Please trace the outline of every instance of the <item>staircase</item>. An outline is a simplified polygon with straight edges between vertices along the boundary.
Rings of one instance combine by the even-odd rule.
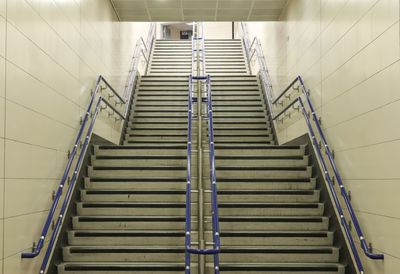
[[[76,201],[76,215],[72,217],[72,226],[66,233],[69,243],[62,248],[62,262],[58,266],[58,274],[87,274],[158,273],[169,274],[184,273],[184,240],[185,210],[188,76],[191,72],[191,43],[178,41],[155,41],[148,75],[141,77],[137,86],[123,142],[120,146],[100,145],[94,146],[83,187],[80,191],[80,200]],[[216,152],[216,168],[221,234],[220,272],[224,273],[313,274],[344,274],[346,269],[339,261],[340,247],[335,246],[335,233],[340,233],[330,229],[330,217],[326,216],[325,203],[320,197],[320,190],[307,146],[277,146],[257,77],[249,75],[240,40],[206,40],[206,69],[212,78],[212,87]],[[205,220],[198,219],[198,199],[199,193],[197,177],[192,177],[192,246],[199,247],[199,239],[204,239],[207,247],[212,247],[207,121],[203,120],[202,129],[204,205]],[[197,175],[197,124],[194,118],[193,133],[192,174]],[[205,256],[205,273],[213,274],[213,256]],[[197,255],[192,255],[191,273],[199,274],[199,259]],[[204,235],[199,230],[198,220],[203,221]]]

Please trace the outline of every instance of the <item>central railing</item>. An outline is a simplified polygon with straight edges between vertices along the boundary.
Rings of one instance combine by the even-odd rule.
[[[189,82],[188,107],[188,131],[187,152],[186,209],[185,238],[185,273],[190,274],[191,254],[206,255],[214,255],[214,273],[219,274],[219,254],[221,249],[217,193],[216,166],[215,165],[215,145],[214,140],[213,117],[212,97],[211,88],[211,80],[210,75],[205,76],[205,52],[203,32],[194,22],[193,26],[192,49],[192,73],[196,73],[197,76],[189,75]],[[191,243],[191,174],[192,140],[193,102],[201,105],[203,101],[202,94],[203,90],[207,92],[207,98],[206,96],[208,125],[210,170],[211,196],[211,204],[213,243],[213,248],[209,249],[205,248],[192,248]],[[195,85],[194,81],[197,81],[198,96],[195,100],[193,97],[193,88]],[[198,113],[199,123],[201,123],[201,108],[198,104]],[[201,142],[198,140],[199,149],[201,149]],[[202,133],[198,132],[199,136]]]
[[[385,255],[373,253],[368,246],[357,217],[350,201],[349,197],[338,169],[335,163],[333,155],[327,141],[314,107],[309,96],[309,92],[304,83],[303,79],[299,76],[277,97],[273,98],[272,86],[259,38],[255,37],[251,43],[247,29],[246,24],[242,22],[241,26],[243,34],[243,38],[248,62],[250,67],[254,56],[258,59],[259,74],[264,93],[265,100],[268,105],[270,116],[274,122],[280,117],[293,108],[301,111],[305,120],[309,134],[321,165],[328,188],[331,195],[347,240],[350,246],[351,251],[359,272],[364,274],[364,268],[356,246],[348,223],[334,186],[334,179],[338,182],[340,192],[350,216],[351,221],[354,225],[362,249],[364,253],[368,258],[376,260],[383,260]],[[292,89],[300,91],[300,95],[275,115],[273,115],[273,105],[277,105],[282,98],[286,97],[286,93]],[[316,128],[321,141],[321,148],[320,147],[313,126],[313,123]],[[328,165],[320,149],[324,149],[329,163]],[[303,101],[304,97],[311,112],[307,112],[306,107]],[[334,173],[331,177],[329,170],[329,164]],[[314,123],[311,122],[310,117],[311,116]],[[296,103],[300,106],[295,107]],[[299,86],[295,86],[298,82]]]
[[[102,75],[98,77],[87,108],[75,141],[72,151],[69,155],[68,161],[58,188],[41,233],[38,243],[33,248],[32,252],[24,253],[20,254],[22,258],[34,258],[38,256],[44,246],[46,237],[51,226],[53,229],[40,269],[38,273],[43,274],[46,270],[58,236],[64,220],[69,203],[70,202],[87,149],[92,136],[94,127],[98,113],[110,107],[111,111],[107,114],[110,116],[117,115],[116,120],[126,120],[129,112],[129,106],[133,95],[137,77],[139,63],[142,56],[146,59],[147,64],[149,60],[151,47],[155,36],[156,26],[153,22],[150,28],[147,40],[147,45],[142,38],[138,41],[134,52],[125,90],[123,97],[121,97]],[[62,197],[64,188],[67,183],[68,188],[62,203],[54,224],[53,219],[58,208],[58,204]],[[70,179],[71,168],[78,153],[79,148],[81,149],[72,174],[72,178]],[[112,93],[107,95],[107,99],[102,95],[98,95],[107,89]],[[117,108],[118,104],[126,106],[123,114]],[[114,97],[114,105],[107,100]],[[83,134],[87,125],[88,125],[86,133],[83,137]],[[103,88],[102,84],[106,85]],[[82,137],[84,138],[82,144]]]

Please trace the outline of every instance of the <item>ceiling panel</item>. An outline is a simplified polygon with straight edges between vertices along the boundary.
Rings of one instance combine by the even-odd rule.
[[[168,20],[175,21],[187,21],[189,20],[204,21],[273,21],[278,20],[279,16],[286,4],[287,0],[110,0],[114,7],[117,14],[121,21],[164,21]]]

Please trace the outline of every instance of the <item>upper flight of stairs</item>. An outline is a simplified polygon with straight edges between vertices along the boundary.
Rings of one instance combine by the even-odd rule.
[[[205,39],[206,70],[206,73],[212,76],[225,75],[244,75],[248,74],[248,67],[246,62],[245,55],[243,49],[242,41],[239,39],[231,40],[233,39]]]
[[[182,75],[187,77],[192,71],[192,40],[156,40],[152,51],[151,58],[151,62],[148,69],[148,73],[152,75]]]
[[[141,77],[137,86],[123,142],[120,146],[101,145],[93,148],[87,175],[80,190],[80,200],[76,201],[76,214],[72,218],[72,227],[66,233],[69,242],[63,249],[63,262],[58,265],[58,274],[145,274],[154,273],[171,274],[184,273],[184,236],[185,210],[188,77],[191,71],[190,65],[191,41],[155,41],[149,75]],[[330,228],[331,217],[326,214],[326,201],[321,199],[321,192],[307,146],[278,146],[273,131],[273,126],[267,112],[258,78],[248,74],[240,40],[206,40],[207,72],[211,74],[214,118],[216,165],[221,234],[220,269],[222,273],[283,274],[345,274],[346,267],[339,263],[341,248],[335,244],[336,233],[341,233]],[[205,211],[204,236],[207,248],[212,246],[211,199],[209,171],[208,131],[207,120],[203,118],[202,131],[204,206]],[[192,183],[192,237],[193,247],[198,247],[198,233],[197,130],[197,119],[193,119]],[[213,273],[213,256],[206,256],[205,274]],[[191,273],[198,274],[198,256],[192,255]],[[198,115],[195,103],[194,116]]]

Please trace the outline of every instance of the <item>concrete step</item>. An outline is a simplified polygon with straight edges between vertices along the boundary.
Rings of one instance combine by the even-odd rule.
[[[151,148],[140,147],[134,146],[100,146],[94,145],[94,154],[97,156],[133,156],[131,155],[140,156],[146,156],[150,155],[157,156],[187,156],[187,150],[186,152],[187,146],[185,145],[179,145],[167,147],[160,146],[160,147],[155,146]]]
[[[220,263],[220,271],[223,273],[241,273],[264,274],[327,274],[345,274],[345,266],[340,264],[330,263]],[[207,274],[213,273],[211,269]]]
[[[224,246],[326,246],[333,245],[334,233],[330,231],[254,231],[221,231],[220,235],[221,237],[221,245]],[[212,231],[206,231],[206,238],[207,244],[212,244]]]
[[[78,246],[135,246],[176,246],[183,243],[185,235],[185,231],[181,230],[173,231],[175,230],[158,230],[151,231],[143,230],[144,231],[136,230],[116,230],[118,231],[110,230],[73,230],[68,232],[68,244]],[[192,235],[193,239],[197,239],[197,232],[193,232]]]
[[[277,203],[255,202],[222,202],[218,203],[220,217],[221,216],[236,216],[240,215],[255,216],[322,216],[324,209],[324,203]],[[209,214],[210,210],[207,210],[207,203],[206,205],[206,214]]]
[[[94,156],[94,154],[91,158],[91,162],[92,166],[108,166],[117,167],[138,166],[136,167],[142,166],[146,167],[147,166],[168,166],[172,165],[175,166],[181,166],[186,167],[187,160],[187,156],[168,156],[164,157],[152,156],[144,156],[140,157],[134,156]],[[192,156],[192,161],[195,161],[196,155],[194,152]]]
[[[102,216],[106,215],[119,216],[174,216],[172,215],[185,216],[185,203],[171,202],[103,202],[77,202],[77,214],[80,216]],[[197,208],[196,204],[193,204],[192,209],[192,214],[193,216],[197,215]]]
[[[162,189],[166,190],[170,189],[175,190],[177,189],[184,190],[186,189],[186,176],[179,178],[159,178],[155,177],[151,178],[113,178],[109,179],[99,178],[91,178],[85,177],[84,180],[85,189],[101,189],[108,190],[106,189],[123,190],[139,190],[158,189]],[[197,186],[197,179],[192,177],[192,186],[194,190]]]
[[[74,216],[72,219],[72,226],[74,230],[143,230],[150,231],[157,230],[179,230],[184,231],[185,223],[185,218],[184,214],[177,216],[172,215],[170,216]],[[198,227],[195,216],[192,219],[192,229],[196,230]]]
[[[240,180],[236,178],[233,179],[229,178],[217,177],[218,185],[218,189],[233,190],[245,190],[249,189],[268,190],[310,190],[315,189],[316,185],[316,178],[298,179],[275,179],[277,178],[269,179],[264,178],[260,179],[242,179]],[[208,190],[210,185],[209,181],[204,182],[204,185]]]
[[[284,167],[282,166],[291,167],[303,167],[309,165],[309,156],[286,157],[272,156],[252,156],[254,157],[236,155],[238,156],[224,156],[216,157],[216,166],[227,166],[231,165],[235,166],[239,165],[244,166],[269,167],[277,166]],[[208,163],[209,159],[207,154],[205,154],[204,159],[205,163]]]
[[[169,129],[171,128],[161,128],[157,129],[145,128],[137,128],[135,129],[127,128],[126,131],[127,134],[135,134],[151,136],[158,135],[169,136],[173,136],[186,134],[187,136],[187,129],[181,128]],[[192,127],[192,132],[196,132],[196,127]],[[164,146],[160,143],[160,147]]]
[[[266,145],[255,147],[250,148],[245,145],[241,147],[226,145],[218,145],[218,143],[215,147],[215,153],[216,157],[223,156],[243,155],[250,156],[266,156],[264,155],[273,156],[304,156],[305,152],[305,146],[282,146]]]
[[[131,273],[140,274],[154,274],[158,273],[167,274],[180,274],[184,272],[185,268],[184,264],[180,261],[173,263],[149,263],[113,262],[70,262],[62,263],[58,265],[58,273],[61,274],[129,274],[133,274]],[[196,274],[198,267],[196,263],[191,263],[191,273]]]
[[[219,256],[221,263],[258,263],[262,262],[275,263],[337,263],[339,258],[339,248],[328,246],[246,246],[248,247],[240,246],[222,246],[220,255]],[[207,262],[208,261],[213,259],[209,257],[206,257]]]
[[[65,262],[126,262],[147,263],[154,262],[158,263],[169,262],[176,262],[181,261],[185,251],[183,246],[166,246],[159,247],[137,246],[133,247],[121,246],[114,246],[110,247],[104,246],[68,246],[63,248],[63,258]],[[192,260],[195,261],[197,256],[192,256]]]
[[[171,165],[164,165],[160,166],[135,166],[119,167],[99,166],[95,167],[91,166],[88,167],[88,176],[98,178],[144,178],[159,177],[170,178],[185,177],[187,170],[186,166],[178,165],[175,166]]]
[[[239,202],[237,203],[246,202],[256,202],[279,203],[314,203],[319,202],[320,198],[320,190],[218,190],[218,202],[223,203],[228,202]],[[205,194],[205,198],[207,202],[211,201],[211,190],[206,190]]]
[[[162,189],[154,190],[156,189],[142,190],[130,190],[103,189],[99,190],[81,190],[81,201],[86,202],[186,202],[186,191],[178,189],[175,190],[171,189],[166,190]],[[192,201],[197,202],[198,195],[196,190],[192,190]]]
[[[261,232],[270,231],[324,231],[328,230],[329,224],[329,218],[324,216],[248,216],[245,214],[240,216],[220,216],[219,220],[221,231],[263,231]],[[205,224],[205,229],[210,230],[212,229],[211,217],[206,217]]]
[[[312,173],[312,166],[306,167],[260,167],[248,166],[244,167],[240,165],[235,166],[216,166],[216,174],[217,178],[222,177],[222,178],[243,179],[255,179],[259,178],[268,179],[306,179],[311,177]],[[208,176],[208,170],[204,169],[203,176]]]

